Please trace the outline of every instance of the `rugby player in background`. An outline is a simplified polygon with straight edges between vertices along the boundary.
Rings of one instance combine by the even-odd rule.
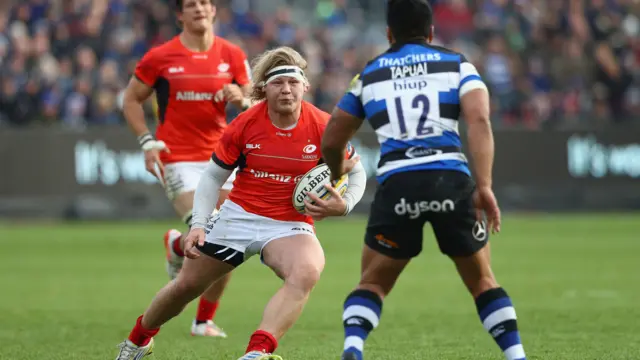
[[[294,49],[282,47],[265,52],[254,64],[254,78],[256,82],[251,98],[260,102],[238,116],[225,131],[199,184],[195,194],[193,224],[184,246],[188,257],[178,277],[159,292],[143,315],[139,317],[127,340],[120,345],[121,349],[116,360],[140,359],[152,351],[154,338],[160,327],[182,311],[185,306],[212,283],[230,272],[254,255],[259,255],[265,265],[285,282],[267,304],[258,330],[251,335],[248,346],[240,360],[282,360],[279,356],[270,354],[276,349],[279,340],[297,320],[324,267],[325,261],[323,250],[313,227],[314,220],[330,216],[346,216],[363,195],[367,177],[352,147],[343,148],[340,153],[347,158],[339,172],[349,174],[349,182],[343,198],[331,185],[326,188],[334,195],[325,201],[311,195],[314,204],[307,203],[306,214],[301,214],[293,207],[292,198],[297,180],[322,161],[319,146],[329,115],[302,99],[309,86],[305,75],[306,61]],[[222,205],[220,212],[210,217],[219,196],[219,190],[237,166],[239,170],[229,197]]]
[[[497,282],[491,269],[488,231],[500,231],[500,211],[492,189],[492,170],[494,151],[487,89],[476,69],[463,55],[442,47],[429,45],[433,37],[432,12],[428,0],[390,0],[388,4],[387,20],[390,49],[367,64],[365,68],[354,80],[334,111],[323,138],[322,153],[334,179],[339,178],[342,165],[342,149],[366,118],[375,130],[381,145],[381,156],[377,171],[378,187],[369,217],[362,257],[362,269],[360,281],[355,290],[346,298],[342,317],[345,334],[342,360],[362,360],[364,343],[369,333],[379,325],[383,301],[410,260],[421,252],[424,223],[430,222],[441,251],[452,259],[463,281],[474,300],[482,324],[498,344],[507,360],[525,360],[526,356],[520,339],[514,306],[506,292]],[[461,112],[467,125],[469,149],[473,158],[474,180],[462,150],[457,121]]]
[[[246,56],[239,47],[215,35],[213,31],[213,23],[216,11],[214,0],[176,0],[176,14],[183,31],[167,43],[151,49],[137,65],[134,75],[125,91],[123,107],[125,117],[132,131],[136,135],[145,154],[146,169],[160,179],[175,210],[185,223],[190,226],[194,192],[201,175],[206,168],[212,153],[226,126],[225,106],[230,103],[243,110],[249,108],[250,72]],[[196,317],[192,325],[191,334],[197,336],[227,336],[213,321],[220,298],[229,278],[225,277],[206,290],[200,299]],[[173,279],[181,268],[184,256],[182,232],[171,228],[164,236],[169,277]],[[142,104],[155,91],[159,123],[154,138],[145,122]],[[233,175],[220,190],[220,203],[226,198],[233,181]]]

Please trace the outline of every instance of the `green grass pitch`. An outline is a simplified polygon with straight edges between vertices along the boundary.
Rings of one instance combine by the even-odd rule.
[[[113,359],[117,351],[115,346],[126,337],[137,316],[143,311],[157,290],[167,282],[161,237],[168,226],[179,226],[179,222],[48,223],[0,223],[0,360],[70,360]],[[587,360],[640,359],[640,215],[508,216],[504,219],[503,232],[492,240],[494,268],[499,281],[513,298],[528,359],[545,360]],[[428,228],[423,253],[406,270],[394,291],[385,302],[380,327],[371,334],[364,353],[368,360],[503,359],[502,355],[477,318],[472,300],[463,287],[450,261],[439,253]],[[364,226],[363,218],[319,222],[317,231],[326,251],[327,263],[324,274],[300,320],[281,342],[277,352],[287,360],[339,359],[343,338],[341,322],[342,301],[357,281]],[[217,321],[229,334],[229,339],[194,338],[189,335],[189,326],[195,311],[195,302],[183,314],[166,325],[157,337],[155,355],[148,359],[195,359],[234,360],[241,356],[250,334],[258,324],[264,306],[280,282],[256,257],[236,271],[218,312]]]

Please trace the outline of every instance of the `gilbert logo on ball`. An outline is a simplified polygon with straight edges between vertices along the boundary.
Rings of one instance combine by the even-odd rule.
[[[308,196],[309,192],[318,196],[320,199],[327,200],[331,198],[331,193],[325,187],[326,184],[330,184],[331,172],[326,164],[320,164],[307,172],[297,183],[292,196],[292,203],[294,208],[300,213],[304,213],[305,209],[305,200],[312,203],[312,201]],[[343,195],[348,185],[348,175],[344,174],[334,185],[334,187],[340,195]]]

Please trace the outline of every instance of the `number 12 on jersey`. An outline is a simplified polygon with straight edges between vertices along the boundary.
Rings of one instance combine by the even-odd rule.
[[[392,121],[395,117],[399,133],[399,138],[403,139],[427,137],[437,135],[436,130],[430,120],[433,118],[431,103],[429,97],[425,94],[420,94],[413,96],[398,96],[393,99],[395,110],[395,115],[391,110],[389,114]]]

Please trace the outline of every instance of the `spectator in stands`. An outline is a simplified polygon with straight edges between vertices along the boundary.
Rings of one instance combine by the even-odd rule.
[[[640,117],[640,7],[627,0],[433,0],[437,43],[458,49],[476,64],[491,87],[494,125],[535,129],[586,125],[593,121],[618,123]],[[140,56],[150,48],[171,38],[178,31],[168,0],[81,0],[65,1],[25,0],[21,2],[2,2],[0,8],[0,124],[19,126],[42,124],[75,127],[124,124],[117,104],[117,97]],[[307,98],[326,110],[331,109],[351,77],[380,47],[384,47],[383,2],[376,0],[268,0],[219,0],[217,26],[220,34],[243,47],[251,57],[279,44],[293,46],[310,61],[309,75],[313,88]],[[149,119],[154,118],[149,105]]]

